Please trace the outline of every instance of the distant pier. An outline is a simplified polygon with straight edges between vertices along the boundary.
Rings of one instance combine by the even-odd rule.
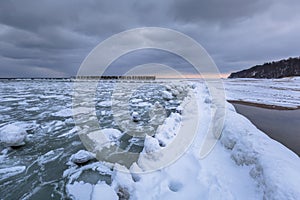
[[[156,76],[78,76],[74,78],[79,79],[95,79],[100,80],[98,79],[105,80],[156,80]]]

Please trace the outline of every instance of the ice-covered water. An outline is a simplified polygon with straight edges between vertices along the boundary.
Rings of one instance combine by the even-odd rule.
[[[224,84],[226,95],[227,100],[242,101],[246,102],[262,104],[272,106],[276,106],[295,109],[300,107],[300,77],[287,77],[289,78],[275,79],[228,79],[224,80]]]
[[[0,108],[1,112],[0,119],[0,128],[5,126],[11,124],[24,128],[28,134],[25,145],[13,148],[5,147],[2,143],[0,147],[1,152],[0,157],[0,199],[63,199],[67,198],[67,190],[66,183],[83,180],[95,184],[100,180],[110,184],[111,169],[101,164],[94,159],[85,165],[79,166],[70,161],[71,155],[85,148],[77,134],[72,111],[72,106],[73,82],[70,80],[0,80]],[[137,123],[144,128],[144,132],[151,135],[170,113],[176,111],[176,107],[179,105],[186,94],[185,91],[171,99],[167,99],[163,97],[162,92],[168,89],[163,84],[155,82],[141,83],[137,90],[133,91],[129,89],[123,88],[120,94],[115,93],[114,99],[112,99],[115,82],[106,81],[100,82],[96,95],[96,113],[100,126],[104,128],[114,128],[120,130],[123,134],[118,143],[120,147],[125,150],[139,153],[143,148],[143,141],[141,137],[135,138],[130,125],[131,122],[124,117],[122,111],[119,117],[123,124],[115,123],[114,114],[112,107],[114,100],[116,101],[124,96],[124,94],[130,95],[129,107],[125,108],[128,113],[137,112],[140,116],[141,120]],[[151,107],[158,103],[163,109],[166,115],[159,114],[163,117],[155,121],[151,120]],[[123,104],[115,104],[117,109],[124,109]],[[135,83],[125,83],[128,84],[137,84]]]

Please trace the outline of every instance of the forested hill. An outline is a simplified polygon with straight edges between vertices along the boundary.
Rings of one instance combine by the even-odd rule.
[[[290,58],[278,61],[269,62],[262,65],[257,65],[252,67],[248,69],[233,73],[232,72],[228,78],[279,78],[295,76],[300,76],[300,57],[295,57],[297,58]]]

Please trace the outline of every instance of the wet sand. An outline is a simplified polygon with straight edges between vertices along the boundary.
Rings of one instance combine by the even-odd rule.
[[[233,101],[235,102],[231,102],[234,106],[237,112],[243,115],[249,119],[255,126],[264,132],[270,137],[286,146],[300,156],[300,109],[293,109],[275,106],[269,106],[258,104],[243,102]]]

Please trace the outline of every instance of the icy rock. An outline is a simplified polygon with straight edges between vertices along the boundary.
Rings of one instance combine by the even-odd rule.
[[[176,112],[180,114],[182,114],[183,110],[183,107],[182,106],[178,106],[176,109]]]
[[[83,150],[78,151],[76,154],[74,154],[72,155],[70,159],[71,159],[71,161],[77,164],[82,164],[88,162],[88,161],[93,159],[94,157],[90,152]]]
[[[138,166],[136,162],[135,162],[131,165],[130,169],[129,169],[132,176],[132,180],[133,178],[134,182],[137,182],[141,180],[141,175],[140,177],[139,173],[142,173],[142,169]]]
[[[147,135],[144,142],[144,147],[143,151],[148,154],[151,153],[152,153],[159,150],[160,148],[160,147],[159,143],[157,139]]]
[[[174,89],[171,90],[171,91],[174,96],[178,96],[180,94],[178,90]]]
[[[133,121],[136,122],[140,120],[140,117],[138,112],[133,112],[131,116]]]
[[[162,107],[160,103],[157,101],[154,103],[154,107],[157,108],[158,108]]]
[[[164,86],[166,87],[166,90],[170,91],[172,88],[172,86],[168,85]]]
[[[182,86],[178,85],[176,88],[179,93],[182,93],[184,89],[183,90]]]
[[[0,133],[0,142],[5,144],[7,146],[20,146],[25,144],[25,138],[26,140],[27,133],[25,129],[12,124],[10,124],[1,128]]]
[[[171,93],[167,91],[162,91],[162,97],[165,99],[169,100],[173,98],[173,97],[172,93]]]

